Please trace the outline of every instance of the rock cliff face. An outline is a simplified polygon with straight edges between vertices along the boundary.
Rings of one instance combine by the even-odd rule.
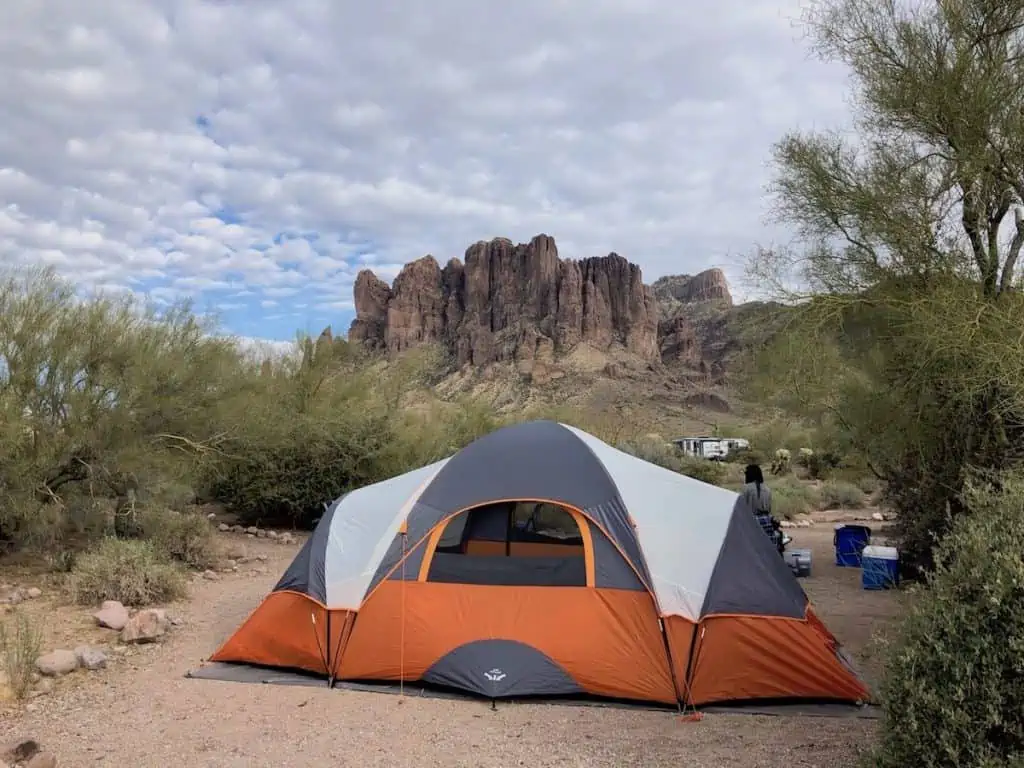
[[[366,269],[358,275],[354,291],[357,316],[349,332],[349,339],[393,354],[425,342],[441,342],[453,355],[457,364],[480,366],[493,362],[545,359],[568,352],[582,341],[604,351],[616,347],[652,363],[661,359],[658,341],[659,308],[653,291],[643,283],[640,269],[617,254],[577,261],[560,259],[553,238],[539,234],[527,244],[516,245],[504,238],[473,244],[465,253],[464,263],[454,258],[443,269],[431,255],[406,265],[390,287]]]
[[[648,365],[671,367],[710,383],[723,381],[727,359],[739,345],[730,319],[742,311],[733,303],[725,273],[715,268],[698,274],[661,277],[651,286],[644,285],[640,268],[617,254],[579,260],[560,259],[554,239],[542,233],[524,245],[502,238],[476,243],[466,250],[463,261],[454,258],[443,267],[430,255],[407,264],[390,287],[367,269],[359,273],[354,287],[356,315],[348,339],[393,354],[426,342],[442,343],[457,365],[485,366],[491,362],[551,363],[583,343],[601,351],[619,350]]]

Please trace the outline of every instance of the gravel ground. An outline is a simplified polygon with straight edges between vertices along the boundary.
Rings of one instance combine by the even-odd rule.
[[[184,622],[166,643],[138,653],[109,671],[82,677],[83,683],[35,701],[36,711],[0,719],[0,741],[31,735],[59,756],[61,766],[186,766],[279,768],[327,764],[334,766],[472,766],[482,768],[526,765],[535,768],[554,766],[705,766],[838,767],[856,765],[858,748],[871,741],[873,722],[850,718],[761,717],[748,715],[708,715],[700,722],[684,722],[670,713],[608,708],[514,704],[499,705],[497,711],[477,701],[407,698],[375,693],[189,680],[183,675],[200,664],[264,596],[297,549],[256,540],[247,546],[270,556],[266,574],[196,582],[193,600],[177,612]],[[804,585],[826,623],[864,664],[869,680],[874,677],[870,646],[871,628],[881,626],[899,610],[895,595],[859,591],[855,572],[830,566],[831,526],[795,530],[796,543],[815,550],[815,576]]]

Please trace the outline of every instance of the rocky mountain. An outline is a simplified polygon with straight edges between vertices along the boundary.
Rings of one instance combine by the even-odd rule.
[[[430,254],[406,265],[390,286],[368,270],[360,271],[354,286],[356,316],[349,331],[349,340],[391,354],[425,343],[440,343],[451,356],[454,367],[485,367],[492,363],[515,362],[527,373],[532,363],[550,364],[585,347],[608,356],[610,366],[632,364],[634,368],[657,369],[668,367],[693,374],[711,383],[724,379],[728,359],[740,343],[732,322],[735,311],[725,273],[715,268],[697,275],[662,277],[650,285],[644,284],[640,267],[617,254],[574,260],[560,258],[554,238],[540,233],[528,243],[518,245],[502,237],[468,247],[462,261],[453,258],[443,267]]]

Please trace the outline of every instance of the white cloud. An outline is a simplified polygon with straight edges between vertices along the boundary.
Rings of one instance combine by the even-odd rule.
[[[158,302],[187,297],[226,314],[233,332],[291,338],[293,328],[340,320],[350,313],[354,276],[367,264],[389,279],[403,262],[431,253],[444,262],[477,240],[501,235],[522,241],[541,231],[554,235],[565,256],[582,257],[616,251],[641,264],[647,278],[723,265],[738,279],[735,255],[785,234],[765,228],[763,195],[770,144],[791,127],[845,122],[845,72],[810,61],[791,21],[799,16],[801,0],[718,0],[712,13],[694,13],[692,5],[639,0],[527,0],[507,5],[458,0],[348,4],[322,0],[137,0],[16,2],[0,10],[0,100],[7,107],[0,147],[0,261],[7,264],[49,263],[87,288],[146,291]]]

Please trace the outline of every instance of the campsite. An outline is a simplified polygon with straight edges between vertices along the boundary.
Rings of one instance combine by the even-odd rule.
[[[176,622],[162,642],[128,647],[110,655],[109,667],[100,673],[76,673],[57,679],[54,692],[31,700],[30,710],[13,720],[8,713],[0,723],[4,743],[27,733],[46,745],[60,745],[62,765],[115,765],[124,761],[126,749],[134,766],[162,765],[172,761],[213,766],[271,765],[298,766],[322,759],[369,766],[432,765],[501,766],[524,764],[551,766],[675,765],[682,754],[694,766],[852,765],[877,724],[870,713],[808,713],[708,712],[700,721],[686,721],[671,707],[582,701],[498,702],[494,710],[485,698],[456,695],[426,695],[411,684],[402,695],[395,686],[327,688],[326,679],[298,686],[192,679],[186,675],[202,667],[267,597],[305,545],[307,533],[287,545],[267,536],[228,531],[218,535],[236,564],[212,580],[197,573],[189,600],[165,606]],[[800,582],[825,624],[837,635],[870,685],[878,679],[881,659],[878,637],[901,613],[899,592],[861,590],[859,570],[834,566],[834,526],[838,521],[870,518],[863,510],[815,514],[813,525],[790,529],[795,543],[813,550],[814,574]],[[49,645],[71,647],[82,642],[109,642],[110,630],[98,629],[88,612],[47,595],[18,607],[43,620]],[[768,655],[776,664],[793,664],[800,650],[773,647]],[[313,632],[307,617],[301,616],[298,631]],[[213,521],[228,528],[235,523],[230,516]],[[578,628],[567,621],[558,628],[569,634]]]
[[[1024,0],[716,0],[713,9],[661,1],[266,3],[256,0],[48,0],[0,4],[0,612],[0,768],[327,766],[1023,768],[1024,755]]]

